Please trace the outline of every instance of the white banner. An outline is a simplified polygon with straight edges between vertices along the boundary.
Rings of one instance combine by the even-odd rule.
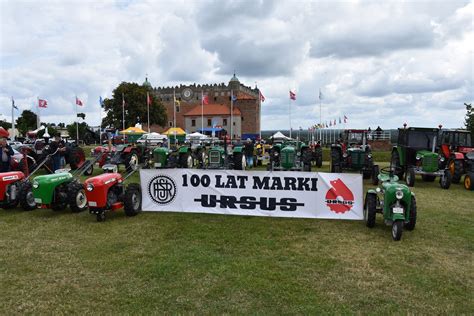
[[[142,191],[142,207],[144,211],[184,212],[260,216],[363,220],[363,191],[362,176],[358,174],[342,174],[307,172],[212,170],[186,169],[144,169],[139,171]]]

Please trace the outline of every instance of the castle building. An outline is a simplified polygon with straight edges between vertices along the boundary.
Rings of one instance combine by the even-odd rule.
[[[173,87],[161,87],[153,88],[154,95],[166,108],[168,119],[167,126],[163,127],[157,126],[151,126],[151,130],[159,132],[163,132],[174,125],[176,121],[176,126],[184,129],[187,133],[202,132],[209,135],[214,131],[220,131],[225,130],[230,137],[232,131],[233,139],[246,138],[256,138],[260,132],[260,108],[261,104],[259,99],[260,93],[257,87],[253,88],[243,85],[234,74],[228,84],[184,85]],[[176,111],[173,110],[174,98],[176,98]],[[203,96],[207,100],[207,104],[202,105]],[[234,97],[232,103],[232,93]]]

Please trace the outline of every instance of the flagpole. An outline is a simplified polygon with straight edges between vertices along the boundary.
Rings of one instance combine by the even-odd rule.
[[[173,127],[176,128],[176,104],[175,89],[173,89]]]
[[[36,105],[37,109],[37,129],[39,129],[40,125],[40,118],[39,114],[40,116],[39,109],[39,97],[37,97],[37,101]]]
[[[124,93],[122,93],[122,112],[123,130],[125,130],[125,118],[124,103],[125,105],[124,97]]]
[[[14,100],[12,95],[12,135],[11,140],[14,141],[15,139],[15,129],[14,112]]]
[[[260,90],[258,90],[259,96],[258,94],[259,104],[259,136],[260,142],[262,139],[262,128],[261,123],[262,125],[261,120],[261,111],[262,99],[261,95]]]
[[[78,122],[78,109],[77,94],[75,98],[76,110],[76,144],[79,145],[79,139]]]
[[[100,96],[99,103],[100,107],[99,108],[100,119],[99,124],[99,146],[102,142],[101,132],[102,118],[102,101]]]
[[[290,136],[288,137],[292,138],[292,133],[291,118],[291,96],[288,100],[289,117],[290,132]],[[291,90],[290,91],[291,93]]]
[[[204,106],[203,102],[204,100],[203,89],[201,92],[201,133],[204,134],[204,127],[203,110],[203,104]]]
[[[233,91],[231,88],[231,108],[230,112],[232,113],[230,113],[231,119],[231,126],[230,130],[231,134],[230,140],[232,141],[233,137],[233,101],[234,103],[233,99],[234,99]]]
[[[320,124],[322,124],[322,103],[321,98],[322,100],[321,93],[321,88],[319,88],[319,96],[320,110],[319,108],[320,112]]]
[[[147,105],[147,111],[148,123],[147,121],[148,127],[148,133],[150,133],[150,119],[149,104],[150,103],[149,100],[149,93],[147,90],[147,101],[146,99]]]

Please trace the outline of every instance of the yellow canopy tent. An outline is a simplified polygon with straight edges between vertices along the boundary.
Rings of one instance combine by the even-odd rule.
[[[186,132],[182,129],[178,127],[176,128],[172,128],[174,127],[170,128],[162,134],[165,135],[167,135],[170,141],[170,143],[172,143],[174,142],[174,138],[176,135],[176,139],[181,142],[184,142],[186,136]]]
[[[137,141],[137,139],[141,137],[141,135],[145,134],[147,132],[137,127],[130,127],[126,129],[119,132],[121,134],[126,135],[127,141],[133,143]]]

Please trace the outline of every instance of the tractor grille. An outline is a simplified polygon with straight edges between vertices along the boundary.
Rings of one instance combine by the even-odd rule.
[[[365,157],[363,152],[359,151],[352,151],[351,154],[351,160],[353,165],[356,166],[362,166],[364,163],[364,159]]]
[[[422,163],[423,167],[423,171],[430,172],[434,172],[438,170],[438,163],[437,156],[435,155],[427,155],[423,157],[423,161]]]
[[[285,152],[282,157],[283,159],[282,163],[285,164],[291,165],[294,164],[295,158],[295,152],[293,151],[289,152]]]
[[[161,161],[162,157],[163,159],[163,154],[161,153],[154,153],[153,155],[154,161],[158,162]]]
[[[209,164],[219,164],[220,162],[220,152],[218,151],[210,151],[209,154]]]

